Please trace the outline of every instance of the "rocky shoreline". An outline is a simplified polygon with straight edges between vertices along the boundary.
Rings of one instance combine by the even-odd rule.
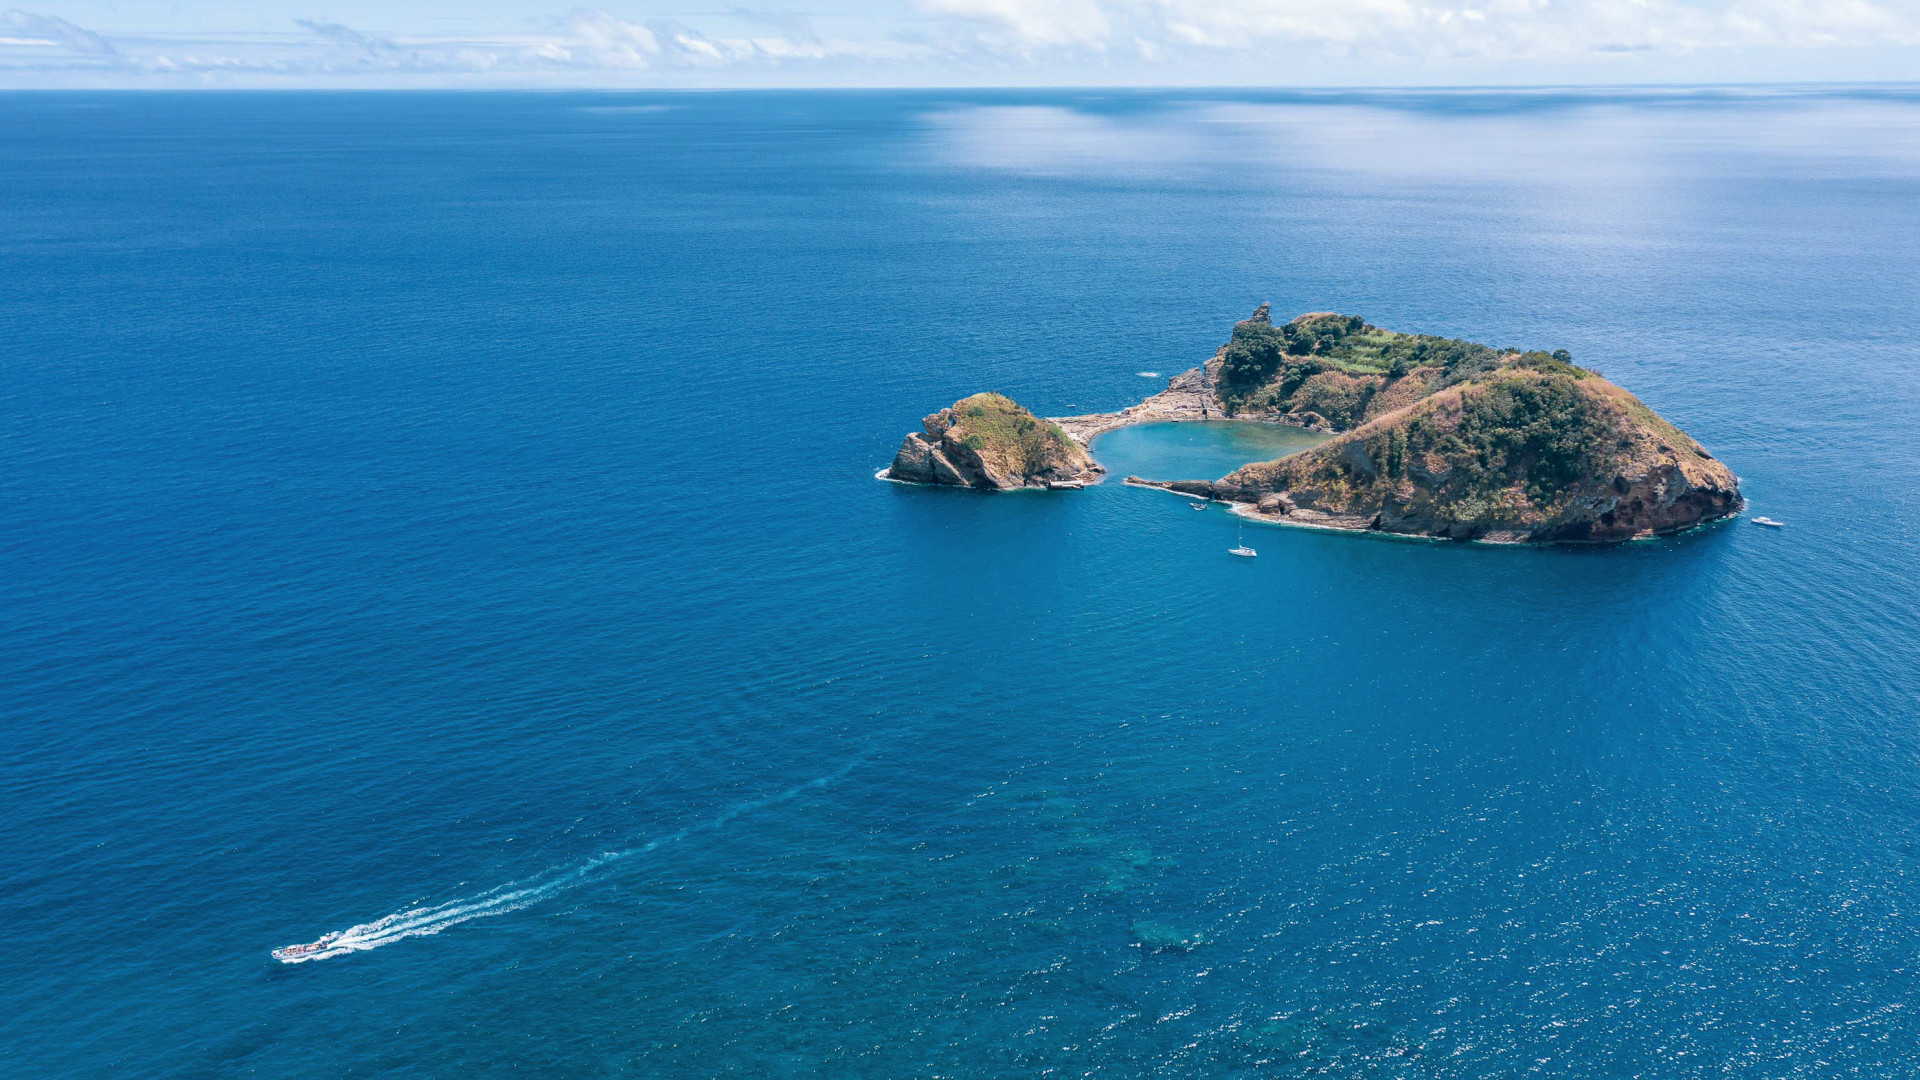
[[[1138,423],[1176,421],[1197,421],[1226,418],[1225,408],[1214,391],[1205,367],[1188,370],[1170,379],[1166,389],[1118,412],[1047,418],[1083,446],[1090,447],[1092,439],[1105,432]],[[1217,365],[1217,360],[1208,362]]]
[[[1241,423],[1260,423],[1332,434],[1335,429],[1320,418],[1283,415],[1232,415],[1215,390],[1221,361],[1217,355],[1200,367],[1190,369],[1171,378],[1166,389],[1120,411],[1048,418],[1082,445],[1090,448],[1093,437],[1115,429],[1140,423],[1231,421]]]
[[[1543,542],[1522,531],[1512,530],[1493,530],[1473,537],[1455,537],[1429,532],[1395,531],[1381,528],[1375,517],[1334,513],[1289,504],[1278,499],[1254,503],[1209,496],[1195,489],[1207,482],[1157,481],[1129,475],[1122,482],[1127,486],[1162,491],[1188,499],[1198,499],[1218,503],[1236,516],[1256,523],[1285,527],[1368,534],[1402,540],[1442,542],[1465,542],[1507,546],[1537,545]],[[1655,539],[1736,520],[1735,515],[1729,512],[1671,532],[1642,531],[1631,536],[1583,543],[1613,543]],[[1556,540],[1550,542],[1580,544],[1579,540]]]
[[[1180,481],[1158,481],[1130,475],[1122,481],[1127,486],[1162,491],[1185,498],[1218,503],[1238,517],[1264,524],[1345,532],[1382,532],[1372,526],[1372,519],[1354,515],[1344,515],[1291,506],[1281,514],[1282,497],[1272,499],[1264,509],[1260,504],[1217,498],[1201,489],[1208,486],[1208,482]],[[1477,538],[1478,542],[1501,544],[1524,543],[1524,538],[1489,536]],[[1404,534],[1383,534],[1409,539],[1439,540],[1445,538]]]

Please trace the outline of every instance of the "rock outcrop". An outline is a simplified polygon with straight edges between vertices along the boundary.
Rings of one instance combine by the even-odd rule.
[[[1040,419],[1001,394],[985,393],[966,398],[924,419],[924,431],[907,434],[884,477],[898,481],[997,490],[1025,488],[1072,488],[1098,481],[1104,472],[1083,446],[1055,424]]]

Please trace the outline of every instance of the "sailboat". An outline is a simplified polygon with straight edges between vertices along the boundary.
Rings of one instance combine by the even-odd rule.
[[[1236,535],[1236,547],[1229,549],[1228,554],[1236,556],[1250,558],[1257,557],[1257,551],[1244,543],[1244,526],[1242,525]]]

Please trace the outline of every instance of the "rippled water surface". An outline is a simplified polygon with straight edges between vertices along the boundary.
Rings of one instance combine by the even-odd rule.
[[[1895,92],[1629,95],[0,95],[0,806],[0,1042],[12,1077],[695,1076],[1906,1076],[1920,1070],[1920,449],[1920,101]],[[1226,557],[1235,522],[1123,484],[1006,497],[875,483],[903,433],[958,396],[994,388],[1049,416],[1121,407],[1208,355],[1260,300],[1283,312],[1339,309],[1387,326],[1575,353],[1682,426],[1733,467],[1774,532],[1741,522],[1618,549],[1527,550],[1262,529],[1257,561]],[[1230,428],[1109,434],[1110,468],[1217,476],[1244,454]],[[283,965],[268,951],[328,935],[324,957]]]

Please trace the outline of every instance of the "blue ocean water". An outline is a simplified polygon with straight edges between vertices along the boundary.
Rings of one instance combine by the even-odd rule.
[[[1920,1070],[1920,309],[1920,95],[1898,90],[1365,94],[0,95],[0,927],[0,1042],[10,1077],[699,1076],[1906,1076]],[[876,483],[872,475],[924,413],[989,388],[1050,414],[1122,407],[1208,355],[1259,301],[1506,345],[1569,349],[1701,439],[1783,531],[1738,524],[1612,549],[1511,549],[1245,527],[1259,560],[1227,558],[1237,523],[1139,488],[995,496]],[[1117,474],[1233,462],[1249,435],[1179,426],[1111,433],[1097,448]],[[351,951],[289,966],[267,953],[333,931]]]

